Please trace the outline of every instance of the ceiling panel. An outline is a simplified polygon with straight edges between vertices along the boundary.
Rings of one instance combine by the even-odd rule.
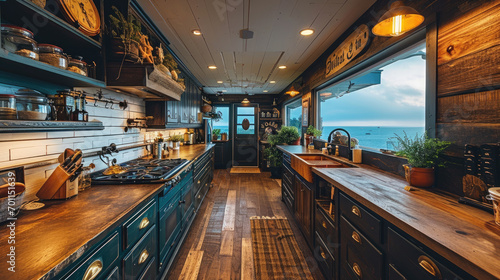
[[[170,46],[194,75],[205,87],[205,92],[212,93],[224,90],[228,93],[244,93],[259,94],[266,90],[270,93],[278,93],[295,79],[315,60],[358,18],[373,4],[376,0],[191,0],[187,1],[169,0],[137,0],[141,6],[170,41]],[[255,33],[252,39],[240,39],[240,30],[247,28]],[[316,33],[306,37],[299,34],[300,29],[313,28]],[[196,36],[190,32],[194,29],[201,29],[203,36]],[[277,65],[286,65],[288,69],[282,70],[276,69]],[[209,65],[217,65],[216,71],[208,69]],[[270,85],[271,79],[277,82]],[[224,83],[218,84],[221,79]]]

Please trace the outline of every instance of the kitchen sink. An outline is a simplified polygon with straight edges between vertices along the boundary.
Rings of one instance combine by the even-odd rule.
[[[303,177],[303,178],[312,183],[313,181],[313,175],[312,168],[356,168],[356,166],[354,165],[336,160],[321,154],[320,155],[302,154],[296,154],[292,155],[291,162],[292,168]]]

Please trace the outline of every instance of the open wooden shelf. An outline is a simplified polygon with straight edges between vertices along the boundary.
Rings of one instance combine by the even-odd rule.
[[[103,123],[98,121],[84,122],[62,121],[40,121],[18,120],[0,120],[0,133],[25,132],[37,132],[60,131],[89,130],[103,130],[104,128]]]
[[[105,87],[104,81],[98,80],[75,73],[68,70],[61,69],[45,63],[11,53],[5,50],[0,48],[0,71],[4,72],[0,78],[0,82],[11,83],[16,79],[13,77],[8,77],[12,74],[16,74],[25,78],[30,78],[33,80],[39,80],[45,83],[50,83],[70,87]],[[27,85],[16,84],[16,85],[29,87],[29,84],[36,83],[27,79],[23,79]]]
[[[97,49],[101,49],[101,43],[93,38],[86,35],[63,19],[40,7],[28,0],[11,0],[1,3],[1,7],[9,11],[9,13],[2,16],[12,23],[20,26],[24,26],[35,34],[35,39],[40,43],[48,43],[60,46],[68,49],[67,52],[73,45],[75,49],[87,48],[90,47],[95,51]],[[44,22],[44,26],[37,26],[34,21],[39,22]],[[26,25],[23,19],[31,24]],[[42,37],[44,41],[39,41]]]

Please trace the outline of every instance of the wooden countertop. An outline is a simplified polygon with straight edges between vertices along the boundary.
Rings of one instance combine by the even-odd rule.
[[[435,189],[419,189],[410,192],[403,189],[407,184],[404,178],[361,164],[356,168],[313,168],[313,172],[379,215],[389,222],[402,230],[478,279],[500,279],[500,267],[497,262],[500,255],[500,227],[494,223],[492,214],[473,207],[457,203],[458,197],[443,193]],[[308,150],[301,146],[278,146],[282,151],[292,154],[317,154],[322,152],[316,150]]]
[[[6,227],[8,222],[2,224],[0,231],[0,251],[2,255],[0,263],[1,279],[50,279],[66,268],[109,233],[126,220],[128,214],[139,209],[143,203],[155,196],[162,188],[162,184],[133,184],[131,185],[98,185],[82,192],[76,197],[61,201],[45,201],[46,206],[42,209],[30,211],[22,210],[15,223],[15,245],[11,245],[6,241],[11,231]],[[195,160],[205,152],[214,146],[213,144],[197,144],[199,145],[181,146],[180,150],[171,152],[169,158],[184,158],[190,160]],[[16,260],[15,273],[8,271],[7,254],[10,250],[10,246],[15,246]]]

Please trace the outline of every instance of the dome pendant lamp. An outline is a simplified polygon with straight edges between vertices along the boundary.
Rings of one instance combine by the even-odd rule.
[[[408,6],[404,6],[402,1],[396,1],[390,5],[390,9],[381,17],[379,21],[372,29],[373,34],[380,36],[386,36],[388,37],[399,36],[419,26],[424,20],[424,16],[420,15],[414,8]]]

